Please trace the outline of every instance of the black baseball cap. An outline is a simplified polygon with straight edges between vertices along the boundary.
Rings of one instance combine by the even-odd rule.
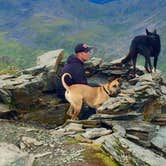
[[[87,52],[91,50],[93,48],[84,43],[80,43],[76,45],[75,48],[75,53],[83,52]]]

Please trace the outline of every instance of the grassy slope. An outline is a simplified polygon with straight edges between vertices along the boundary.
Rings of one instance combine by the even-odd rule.
[[[10,41],[5,40],[5,33],[0,33],[0,54],[1,58],[3,56],[9,57],[9,58],[11,62],[10,66],[16,66],[20,68],[25,68],[30,67],[35,65],[36,57],[42,53],[44,52],[44,51],[36,49],[33,49],[25,47],[20,44],[16,42]],[[7,64],[0,62],[0,69],[5,68],[3,67],[8,67],[8,64]]]

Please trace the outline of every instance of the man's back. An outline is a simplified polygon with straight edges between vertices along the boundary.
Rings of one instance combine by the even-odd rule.
[[[59,97],[63,99],[64,99],[64,96],[65,90],[62,84],[61,80],[61,76],[65,73],[69,73],[72,77],[72,79],[68,77],[65,78],[65,81],[69,86],[75,84],[87,84],[87,79],[85,75],[84,67],[84,63],[78,59],[75,55],[70,55],[67,60],[67,62],[62,69],[60,75],[57,85],[57,92]]]

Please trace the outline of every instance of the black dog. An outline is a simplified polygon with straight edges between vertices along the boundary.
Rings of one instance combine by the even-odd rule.
[[[146,35],[143,35],[137,36],[133,39],[131,43],[129,52],[127,56],[123,59],[122,59],[121,63],[124,64],[128,64],[132,62],[134,75],[135,77],[136,67],[136,62],[138,54],[140,54],[144,56],[145,58],[145,68],[147,72],[152,73],[152,67],[150,57],[154,57],[154,61],[153,65],[154,67],[154,71],[156,71],[157,64],[158,58],[160,51],[161,46],[160,41],[160,37],[157,33],[155,29],[154,32],[149,32],[146,28]]]

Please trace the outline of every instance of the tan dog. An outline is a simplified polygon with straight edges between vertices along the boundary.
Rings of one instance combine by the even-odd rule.
[[[113,96],[120,92],[120,80],[118,79],[116,79],[110,82],[103,84],[100,86],[96,87],[92,87],[87,85],[81,84],[75,84],[71,86],[68,86],[65,82],[64,80],[67,75],[71,78],[72,78],[70,74],[68,73],[64,73],[62,77],[62,83],[65,89],[66,89],[65,96],[66,100],[70,103],[70,107],[69,109],[70,111],[73,110],[70,116],[71,116],[72,119],[77,119],[78,116],[82,107],[83,101],[84,101],[91,107],[96,109],[100,106],[107,100],[108,100],[110,96]]]

